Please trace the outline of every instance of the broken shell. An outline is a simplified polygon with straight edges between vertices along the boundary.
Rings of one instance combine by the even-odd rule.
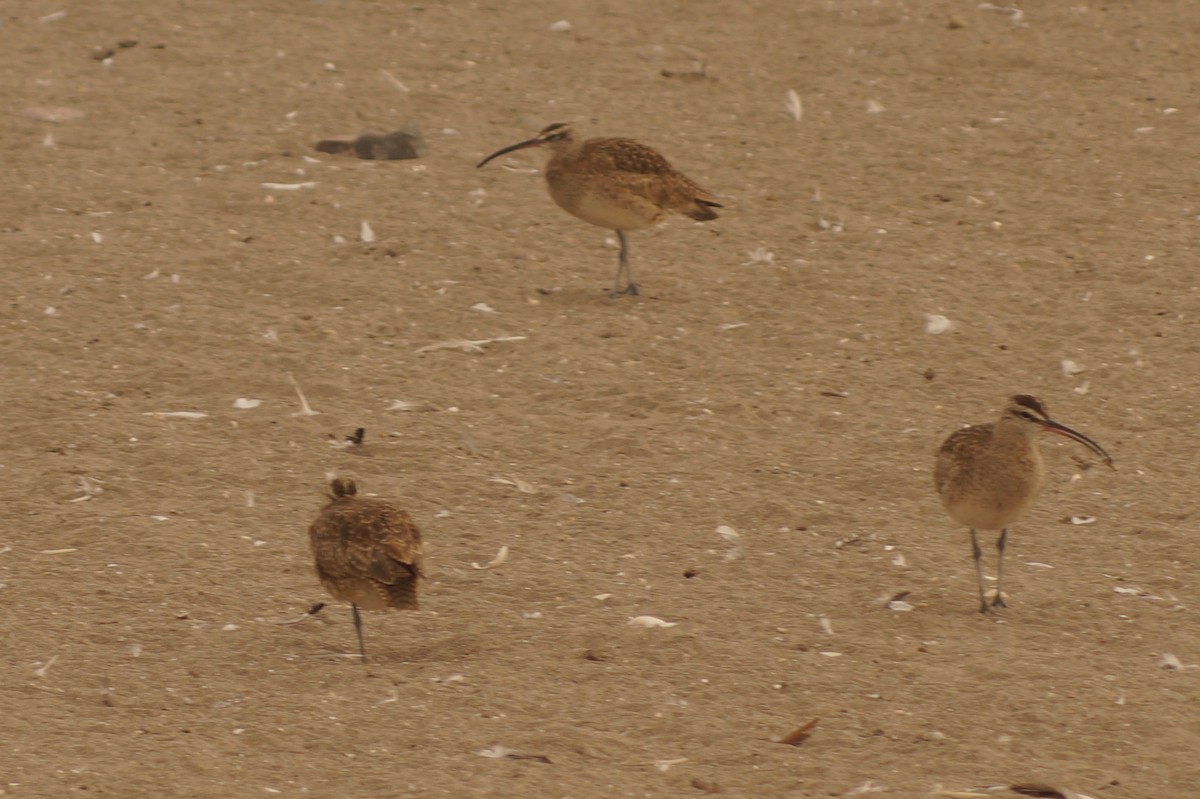
[[[506,545],[500,548],[494,558],[486,564],[481,565],[475,561],[471,563],[472,568],[479,570],[485,570],[494,568],[503,564],[507,561],[509,549]]]
[[[677,626],[677,623],[667,622],[657,617],[646,615],[631,617],[628,622],[629,626],[648,628],[667,628]]]

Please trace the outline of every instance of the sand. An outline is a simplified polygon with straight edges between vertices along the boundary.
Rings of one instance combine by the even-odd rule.
[[[1200,795],[1200,636],[1197,632],[1196,396],[1200,393],[1196,65],[1200,12],[1192,2],[1022,4],[1021,16],[969,2],[364,3],[304,1],[37,3],[10,3],[0,20],[4,398],[0,791],[6,796],[217,797],[919,797],[1031,782],[1100,799],[1188,799]],[[1066,439],[1042,441],[1051,479],[1039,504],[1010,533],[1008,610],[978,614],[967,533],[944,515],[932,487],[933,452],[959,424],[991,421],[1012,393],[1027,392],[1113,453],[1115,471]],[[481,157],[563,119],[590,135],[632,136],[656,148],[725,205],[718,221],[681,220],[630,236],[642,297],[609,300],[615,236],[564,214],[545,194],[538,151],[520,152],[476,170]],[[334,473],[409,509],[428,542],[421,611],[365,615],[369,667],[359,663],[349,607],[336,604],[297,623],[322,594],[305,535]],[[397,129],[417,121],[429,147],[419,160],[366,161],[314,151],[320,138]],[[82,118],[51,123],[21,114],[28,108],[82,111]],[[817,719],[797,746],[778,740]],[[644,615],[674,626],[630,626]],[[930,314],[951,327],[927,333]],[[342,445],[361,426],[363,447]]]

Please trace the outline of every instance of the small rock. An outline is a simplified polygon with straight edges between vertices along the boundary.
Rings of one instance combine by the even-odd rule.
[[[366,160],[400,160],[415,159],[421,156],[426,149],[424,140],[415,124],[410,124],[403,129],[387,133],[365,132],[359,135],[340,135],[328,137],[317,142],[314,146],[315,151],[331,154],[342,154],[352,152],[359,158]]]
[[[359,158],[367,160],[402,160],[418,158],[424,150],[424,144],[419,134],[402,131],[395,131],[387,134],[363,133],[354,140],[353,146],[355,153]]]
[[[354,143],[357,137],[353,135],[337,135],[320,140],[314,145],[314,149],[319,152],[331,154],[340,154],[352,151],[354,148]]]

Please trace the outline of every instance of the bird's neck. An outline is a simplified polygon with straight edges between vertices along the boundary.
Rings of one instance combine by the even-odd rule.
[[[1025,424],[1017,421],[1001,420],[993,429],[990,447],[994,452],[1010,454],[1029,459],[1038,459],[1038,452],[1035,444],[1036,428],[1029,424]]]

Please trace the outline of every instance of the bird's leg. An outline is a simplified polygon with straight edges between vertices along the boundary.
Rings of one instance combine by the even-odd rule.
[[[998,555],[997,584],[997,592],[992,604],[995,607],[1006,607],[1002,592],[1003,559],[1005,550],[1007,534],[1007,528],[1001,530],[1001,532],[996,544]]]
[[[972,552],[977,574],[977,581],[980,598],[980,612],[985,613],[989,613],[989,607],[986,601],[986,594],[984,586],[984,579],[982,565],[982,551],[978,543],[975,529],[971,527],[971,538]]]
[[[365,664],[367,661],[363,636],[361,619],[359,610],[356,604],[352,603],[353,618],[360,647],[361,662]]]
[[[638,287],[633,280],[628,255],[628,248],[627,237],[623,231],[617,230],[620,246],[618,270],[615,277],[613,290],[609,298],[615,298],[623,294],[634,295],[639,295]],[[627,282],[622,287],[622,278],[623,274]]]

